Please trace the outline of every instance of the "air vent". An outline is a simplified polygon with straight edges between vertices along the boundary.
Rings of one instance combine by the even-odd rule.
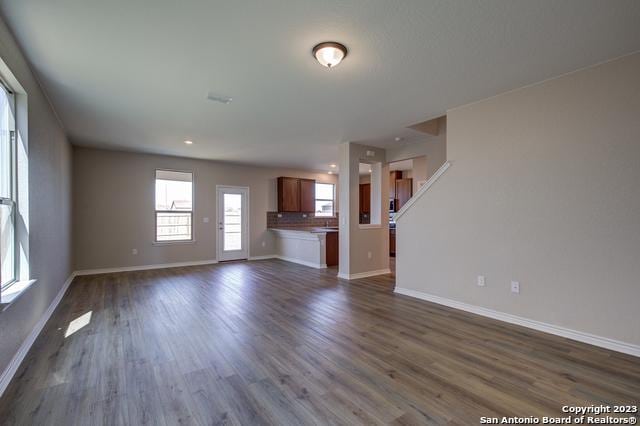
[[[231,97],[226,96],[213,93],[214,92],[209,92],[207,98],[208,100],[224,104],[230,104],[233,100],[233,98]]]

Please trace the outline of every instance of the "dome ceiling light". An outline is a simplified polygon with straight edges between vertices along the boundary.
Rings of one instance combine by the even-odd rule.
[[[328,68],[333,68],[339,64],[347,55],[347,48],[343,44],[335,42],[324,42],[315,46],[312,51],[313,55],[320,64]]]

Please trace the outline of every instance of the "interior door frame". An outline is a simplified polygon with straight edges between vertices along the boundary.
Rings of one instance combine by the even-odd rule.
[[[220,221],[221,220],[220,213],[220,193],[224,190],[240,190],[245,192],[246,200],[245,198],[246,206],[245,208],[246,212],[246,232],[242,239],[246,249],[246,260],[250,260],[250,237],[249,239],[250,231],[250,188],[246,186],[220,185],[216,185],[216,219],[215,223],[216,229],[216,255],[217,261],[226,261],[223,257],[223,244],[221,236]],[[238,259],[228,259],[231,260],[240,260],[245,258],[240,258]]]

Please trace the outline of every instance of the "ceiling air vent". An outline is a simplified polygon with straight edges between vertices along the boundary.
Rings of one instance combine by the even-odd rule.
[[[220,103],[225,104],[230,104],[234,98],[230,97],[216,94],[212,92],[208,92],[207,99],[211,101]]]

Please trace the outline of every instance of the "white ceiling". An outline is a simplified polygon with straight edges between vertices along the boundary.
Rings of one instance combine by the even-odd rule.
[[[75,144],[99,146],[256,164],[297,166],[325,171],[337,158],[337,144],[351,140],[389,147],[395,136],[404,136],[405,143],[426,137],[405,127],[441,114],[451,108],[640,49],[640,0],[619,0],[457,0],[437,1],[415,0],[258,0],[236,1],[206,0],[191,1],[145,0],[0,0],[0,10],[19,40]],[[347,59],[333,71],[322,67],[311,57],[311,49],[316,43],[329,40],[341,41],[350,49]],[[229,106],[206,100],[208,92],[234,98]],[[181,141],[191,138],[196,144],[187,147]]]

